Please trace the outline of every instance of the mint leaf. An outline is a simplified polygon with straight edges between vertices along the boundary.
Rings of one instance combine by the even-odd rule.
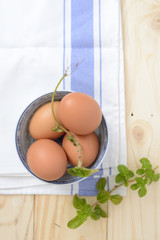
[[[127,180],[124,180],[124,183],[125,187],[128,187],[129,184]]]
[[[139,169],[135,172],[139,175],[143,175],[145,172],[145,170],[143,169]]]
[[[88,215],[84,214],[82,210],[77,210],[77,215],[82,219],[84,220],[82,221],[86,221],[88,217]]]
[[[129,187],[133,190],[137,190],[139,188],[139,184],[137,182],[136,184],[133,184]]]
[[[101,214],[96,211],[93,211],[91,214],[91,218],[96,221],[96,220],[100,219],[101,216],[99,215]]]
[[[93,174],[99,170],[97,169],[88,169],[83,167],[75,166],[77,167],[67,169],[67,171],[70,175],[75,176],[77,176],[81,178],[91,176],[89,175]]]
[[[134,173],[130,170],[124,165],[118,165],[118,172],[119,170],[120,174],[118,174],[115,180],[117,183],[123,182],[124,181],[126,188],[128,185],[128,180],[134,176]]]
[[[103,204],[107,202],[109,200],[110,194],[108,191],[103,190],[97,194],[97,199],[99,203]]]
[[[68,222],[67,226],[72,229],[76,229],[77,228],[84,223],[85,220],[79,215],[78,215],[72,219]]]
[[[100,216],[104,218],[108,217],[107,213],[101,208],[99,204],[97,204],[94,209],[96,210],[94,211],[99,211],[100,212]]]
[[[155,182],[159,180],[160,178],[160,174],[155,174],[153,177],[153,181]]]
[[[121,183],[124,182],[124,178],[125,179],[121,174],[118,174],[115,179],[116,184],[117,183]]]
[[[99,219],[101,215],[100,216],[101,210],[98,204],[97,204],[94,209],[95,210],[91,212],[91,218],[94,220],[98,220]]]
[[[101,217],[105,218],[108,217],[107,213],[103,210],[102,209],[99,204],[97,204],[94,209],[94,211],[92,211],[91,216],[91,217],[93,220],[97,220]]]
[[[78,176],[77,175],[78,170],[76,168],[75,166],[75,168],[71,168],[67,169],[67,171],[70,175],[74,176]]]
[[[147,169],[152,169],[152,166],[150,162],[147,158],[142,158],[141,160],[140,158],[141,165],[142,163],[142,168]]]
[[[97,190],[100,191],[104,190],[107,182],[106,178],[100,178],[97,183],[96,186]]]
[[[145,185],[144,180],[144,179],[140,177],[136,177],[135,179],[138,184],[142,186]]]
[[[77,146],[77,143],[76,145],[75,141],[72,136],[67,136],[67,139],[72,142],[74,146]]]
[[[146,187],[145,186],[141,187],[138,191],[139,198],[140,197],[142,197],[146,195],[147,191]]]
[[[134,175],[133,171],[129,170],[128,174],[129,178],[132,178]]]
[[[126,177],[129,171],[127,167],[124,165],[118,165],[118,171],[119,171],[121,175]]]
[[[149,185],[154,181],[152,179],[148,178],[147,181],[148,185]]]
[[[79,198],[77,194],[75,194],[73,200],[73,204],[74,208],[78,209],[82,209],[85,204],[86,206],[86,199],[82,198],[83,199]]]
[[[90,216],[91,212],[92,212],[92,208],[90,204],[85,204],[81,210],[81,214],[88,216],[86,217]]]
[[[144,184],[147,184],[149,179],[147,178],[149,177],[145,177],[144,182]]]
[[[62,128],[61,130],[57,125],[56,127],[52,129],[52,131],[57,132],[63,132]]]
[[[111,200],[113,204],[117,205],[120,204],[123,199],[123,197],[121,195],[117,194],[116,195],[112,195],[110,196],[110,200]]]
[[[96,211],[100,213],[101,213],[102,210],[99,204],[96,204],[96,205],[94,209]]]
[[[145,171],[145,175],[149,178],[152,179],[154,175],[154,171],[152,169],[148,169]]]
[[[108,216],[108,214],[103,210],[102,209],[100,214],[102,218],[107,218]]]

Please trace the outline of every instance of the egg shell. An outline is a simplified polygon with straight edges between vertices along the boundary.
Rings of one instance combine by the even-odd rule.
[[[56,139],[58,138],[64,134],[64,132],[56,132],[51,130],[56,127],[56,124],[53,118],[51,104],[51,102],[48,102],[40,107],[33,115],[30,121],[29,126],[29,130],[30,134],[35,140],[48,138],[49,139]],[[54,104],[54,111],[56,118],[57,121],[60,122],[59,115],[59,109],[60,103],[59,101],[55,101]]]
[[[72,92],[74,93],[70,93],[63,97],[63,98],[60,103],[59,113],[60,119],[65,127],[71,131],[72,132],[79,135],[85,135],[95,131],[99,126],[101,122],[102,118],[102,113],[99,104],[90,96],[86,94],[78,92]]]
[[[29,148],[27,152],[27,159],[28,165],[30,169],[35,175],[44,180],[48,181],[52,181],[61,178],[64,174],[67,168],[67,157],[62,147],[52,140],[46,139],[42,139],[35,141]]]
[[[90,133],[92,134],[84,135],[77,135],[73,134],[74,136],[81,146],[82,150],[81,149],[82,161],[82,165],[83,167],[87,167],[91,165],[95,160],[98,154],[99,150],[99,141],[97,135],[94,133]],[[67,134],[65,134],[65,135],[62,142],[62,146],[64,149],[66,153],[68,160],[73,166],[77,166],[78,162],[79,153],[78,152],[78,147],[73,145],[73,143],[69,140],[67,138]]]

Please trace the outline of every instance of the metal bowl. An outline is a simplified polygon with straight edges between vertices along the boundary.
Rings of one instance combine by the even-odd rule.
[[[20,118],[17,125],[15,137],[16,146],[20,159],[29,172],[35,176],[35,177],[41,179],[35,175],[30,169],[28,165],[26,157],[27,151],[30,145],[35,141],[31,136],[29,133],[29,123],[35,111],[41,106],[46,103],[51,101],[51,94],[53,93],[48,93],[38,98],[31,103],[24,111],[20,117]],[[102,116],[102,120],[100,126],[96,129],[95,133],[96,133],[99,140],[100,147],[99,152],[96,159],[95,160],[89,168],[93,169],[97,169],[98,167],[102,162],[107,149],[108,141],[108,131],[107,127],[106,122],[103,115]],[[84,178],[80,178],[76,176],[72,176],[66,171],[64,175],[60,178],[56,180],[52,181],[47,181],[42,179],[40,180],[54,184],[68,184],[80,181],[86,179],[86,177]],[[65,91],[57,91],[55,95],[55,101],[59,101],[66,95],[70,93],[71,92]],[[61,144],[62,140],[63,137],[60,138],[55,141]],[[69,163],[68,164],[67,168],[73,167],[69,164]]]

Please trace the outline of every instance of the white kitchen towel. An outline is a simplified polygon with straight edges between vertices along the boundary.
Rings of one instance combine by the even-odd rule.
[[[116,168],[118,164],[126,164],[126,143],[125,120],[124,81],[123,56],[123,47],[121,23],[121,15],[120,0],[54,0],[16,1],[6,0],[1,0],[0,5],[0,106],[1,111],[0,120],[0,193],[5,194],[73,194],[77,192],[81,195],[97,195],[95,184],[100,177],[107,177],[107,188],[110,189],[114,184],[114,176],[117,172]],[[15,134],[16,126],[20,116],[24,110],[33,100],[42,95],[53,91],[58,81],[62,76],[65,70],[68,65],[74,66],[78,62],[83,61],[77,70],[63,81],[58,90],[70,90],[83,92],[88,94],[95,98],[99,103],[107,122],[109,139],[106,155],[102,165],[100,171],[81,182],[62,186],[47,183],[36,178],[29,173],[21,162],[16,150],[15,139]],[[124,193],[123,188],[120,191]]]

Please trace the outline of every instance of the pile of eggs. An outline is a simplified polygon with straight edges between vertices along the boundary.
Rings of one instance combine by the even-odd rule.
[[[54,120],[52,111],[51,102],[48,102],[41,106],[33,115],[29,123],[29,132],[32,137],[35,141],[31,144],[27,152],[27,162],[30,169],[35,175],[42,179],[47,181],[51,181],[56,180],[62,177],[65,173],[67,169],[67,165],[68,161],[72,166],[77,166],[79,154],[77,150],[77,146],[74,146],[72,142],[67,139],[67,134],[64,132],[57,132],[52,130],[56,127],[56,123]],[[94,131],[98,128],[101,122],[102,118],[102,113],[99,105],[93,98],[86,94],[78,92],[72,92],[63,97],[61,101],[55,101],[53,106],[56,119],[58,122],[60,124],[72,134],[81,146],[82,166],[85,167],[89,167],[95,160],[98,154],[99,150],[99,143],[98,138]],[[61,137],[63,137],[62,142],[62,146],[55,141],[57,139]]]

